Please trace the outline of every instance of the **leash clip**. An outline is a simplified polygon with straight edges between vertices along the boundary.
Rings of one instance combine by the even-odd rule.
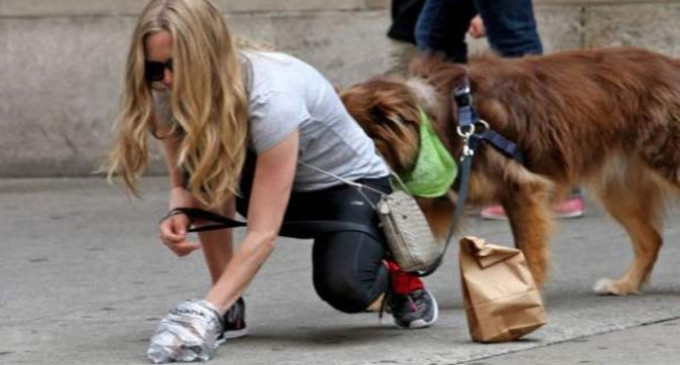
[[[463,150],[461,158],[461,161],[463,161],[467,158],[471,158],[474,154],[474,148],[470,148],[470,136],[463,136]],[[474,126],[473,129],[474,131]]]
[[[470,148],[468,143],[466,143],[463,148],[463,157],[462,155],[461,161],[465,159],[467,157],[472,157],[474,154],[474,149]]]
[[[475,132],[475,126],[474,124],[471,124],[467,125],[459,125],[456,130],[458,135],[464,139],[462,140],[468,140]]]

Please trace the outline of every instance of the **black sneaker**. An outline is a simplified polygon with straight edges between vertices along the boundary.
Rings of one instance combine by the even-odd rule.
[[[223,332],[217,337],[217,344],[219,345],[223,343],[228,339],[233,339],[246,336],[248,332],[245,320],[245,304],[243,298],[239,298],[225,314],[223,317]]]
[[[427,327],[435,322],[438,317],[438,305],[433,295],[426,289],[418,289],[407,295],[403,295],[391,294],[387,304],[389,313],[391,311],[395,323],[398,327],[414,329]]]

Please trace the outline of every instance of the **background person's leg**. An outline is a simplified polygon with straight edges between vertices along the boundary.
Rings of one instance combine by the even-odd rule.
[[[529,54],[542,54],[543,50],[538,33],[531,0],[473,0],[476,8],[481,16],[485,27],[490,47],[504,57],[520,57]]]
[[[417,53],[415,37],[415,26],[425,0],[393,0],[391,6],[391,17],[392,23],[388,31],[387,36],[391,41],[388,59],[388,70],[385,74],[392,74],[405,75],[411,60]]]
[[[408,70],[409,65],[418,53],[418,51],[415,45],[407,42],[391,40],[390,49],[388,57],[388,68],[385,74],[392,75],[406,75]]]
[[[470,24],[470,20],[474,17],[477,12],[474,5],[471,0],[427,0],[424,5],[417,22],[415,33],[418,48],[422,51],[430,53],[443,52],[448,58],[454,62],[463,63],[467,62],[467,46],[465,40],[465,36]]]
[[[563,200],[557,203],[553,207],[554,218],[578,218],[584,216],[585,212],[585,205],[582,192],[580,188],[576,188],[571,191],[569,196]]]

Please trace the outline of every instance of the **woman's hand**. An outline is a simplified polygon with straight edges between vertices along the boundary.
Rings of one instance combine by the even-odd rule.
[[[201,245],[195,242],[191,242],[187,241],[187,232],[191,222],[187,215],[177,212],[179,214],[171,214],[160,223],[160,238],[165,245],[179,257],[183,257],[188,255],[192,252],[201,248]],[[170,190],[169,203],[170,212],[177,208],[184,207],[193,207],[195,202],[190,192],[179,186],[175,186]]]
[[[480,15],[476,15],[471,21],[469,26],[468,33],[471,37],[478,39],[486,36],[486,32],[484,24]]]
[[[192,252],[201,248],[201,245],[195,242],[191,242],[187,241],[187,231],[190,224],[190,219],[184,214],[181,213],[177,214],[172,214],[163,220],[160,224],[160,238],[165,245],[179,257],[186,256]]]

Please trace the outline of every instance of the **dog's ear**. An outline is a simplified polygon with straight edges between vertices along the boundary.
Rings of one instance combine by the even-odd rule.
[[[368,131],[375,125],[388,126],[393,129],[398,130],[404,127],[418,129],[419,123],[418,105],[415,97],[403,80],[386,77],[377,77],[342,91],[340,95],[343,102],[352,116]]]
[[[418,147],[419,115],[417,101],[403,80],[387,77],[378,77],[344,90],[341,94],[341,98],[347,109],[369,137],[373,139],[378,149],[385,158],[390,166],[398,173],[408,170],[414,162]]]

